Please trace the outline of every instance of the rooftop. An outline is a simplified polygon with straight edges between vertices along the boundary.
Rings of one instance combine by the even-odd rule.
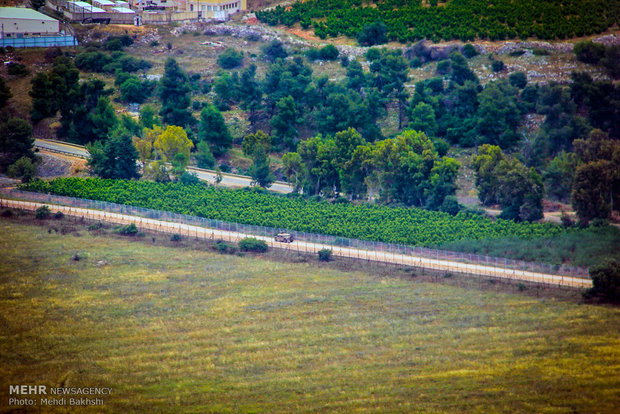
[[[48,21],[58,21],[51,17],[39,12],[29,8],[7,7],[0,7],[0,18],[12,18],[33,20]]]

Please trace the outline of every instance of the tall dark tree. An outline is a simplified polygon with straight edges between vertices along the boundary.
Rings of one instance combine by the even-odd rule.
[[[243,93],[240,93],[240,107],[248,112],[248,119],[250,123],[253,131],[258,120],[258,112],[262,107],[262,91],[261,86],[256,79],[256,66],[253,64],[241,72],[239,90]]]
[[[8,101],[12,96],[10,89],[6,83],[6,82],[3,77],[0,77],[0,109],[4,108]]]
[[[199,141],[205,141],[210,144],[213,155],[220,156],[224,154],[232,145],[232,136],[231,136],[222,114],[213,105],[209,105],[202,109],[198,135]]]
[[[160,113],[162,120],[165,124],[184,127],[192,124],[194,120],[188,110],[190,103],[190,99],[189,95],[190,89],[188,76],[173,58],[167,58],[165,65],[165,71],[161,81],[161,85],[159,95],[162,103],[162,107]]]
[[[34,140],[32,136],[32,129],[29,122],[19,118],[10,118],[5,122],[0,124],[0,169],[4,170],[8,166],[24,156],[31,158],[35,157],[32,151]]]
[[[137,165],[138,153],[132,142],[132,135],[129,131],[122,127],[118,127],[111,133],[111,138],[104,143],[99,141],[87,146],[90,153],[89,165],[93,173],[103,178],[122,179],[130,179],[139,178],[138,166]]]
[[[286,148],[293,151],[297,145],[297,140],[299,133],[297,128],[299,121],[297,111],[297,107],[294,100],[291,96],[288,96],[279,100],[276,105],[277,113],[272,119],[270,123],[273,128],[274,146],[278,149]]]

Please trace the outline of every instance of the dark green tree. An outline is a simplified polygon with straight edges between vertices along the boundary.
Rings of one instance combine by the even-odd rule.
[[[88,164],[92,172],[102,178],[121,179],[130,179],[139,178],[138,166],[137,165],[138,153],[132,142],[132,134],[123,127],[117,127],[111,134],[111,138],[104,143],[100,141],[87,145],[90,156]]]
[[[160,114],[164,123],[170,125],[174,125],[184,127],[193,124],[194,120],[188,110],[190,103],[189,91],[190,93],[189,81],[187,75],[173,58],[167,58],[165,65],[165,71],[161,80],[161,84],[159,94],[162,104]]]
[[[0,109],[4,108],[6,105],[8,101],[12,96],[10,89],[6,83],[6,82],[3,77],[0,77]]]
[[[387,26],[381,21],[377,21],[375,22],[364,26],[357,36],[358,43],[363,46],[371,46],[376,45],[383,44],[388,42],[387,30]]]
[[[585,293],[586,298],[596,297],[614,303],[620,302],[620,262],[614,258],[607,261],[590,269],[590,275],[594,286]]]
[[[299,134],[297,127],[299,123],[296,104],[294,100],[290,95],[279,100],[276,104],[277,112],[270,122],[270,123],[273,128],[274,146],[278,149],[286,148],[293,151],[297,145],[297,141]]]
[[[228,47],[218,57],[217,61],[220,66],[225,69],[231,69],[236,68],[242,65],[243,59],[243,52],[240,52],[233,48]]]
[[[198,139],[200,141],[205,141],[209,143],[213,154],[217,157],[223,155],[232,145],[232,137],[229,132],[228,128],[222,115],[213,105],[208,105],[201,111],[201,118],[199,126]]]
[[[263,97],[261,86],[255,77],[256,71],[256,66],[253,64],[241,72],[239,90],[243,93],[240,93],[240,107],[248,112],[248,119],[250,123],[253,131],[258,120],[258,112],[262,107],[262,95]]]
[[[34,154],[32,150],[34,142],[32,135],[32,129],[29,122],[19,118],[9,118],[7,121],[0,124],[0,169],[4,171],[8,165],[12,164],[24,156],[34,159]]]

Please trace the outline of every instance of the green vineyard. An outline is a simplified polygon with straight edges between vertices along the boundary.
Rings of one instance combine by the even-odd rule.
[[[308,200],[300,197],[283,197],[252,190],[232,190],[201,186],[187,186],[176,183],[158,183],[146,181],[134,181],[74,178],[60,178],[50,181],[37,181],[19,187],[24,190],[124,204],[197,216],[219,220],[353,238],[421,246],[435,246],[442,243],[465,239],[484,239],[511,236],[527,239],[551,236],[563,232],[561,227],[549,224],[531,224],[500,220],[495,221],[476,215],[463,213],[453,216],[446,213],[414,208],[397,208],[368,204],[355,205]]]
[[[572,38],[602,32],[616,24],[620,13],[620,0],[495,0],[450,0],[445,2],[413,0],[387,0],[371,3],[358,0],[309,0],[304,2],[298,1],[288,8],[280,7],[256,13],[260,20],[270,25],[282,24],[291,26],[299,22],[302,28],[313,27],[317,36],[323,38],[343,35],[356,38],[364,26],[380,21],[386,25],[388,39],[405,43],[427,38],[434,41],[458,39],[465,41],[480,39],[498,40],[534,37],[547,40]]]

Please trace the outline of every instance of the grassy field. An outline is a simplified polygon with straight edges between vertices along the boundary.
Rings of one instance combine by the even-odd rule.
[[[0,411],[8,411],[8,384],[45,384],[49,386],[108,386],[114,389],[104,406],[84,410],[92,412],[192,412],[200,413],[345,412],[613,413],[620,405],[620,310],[505,293],[490,292],[354,272],[342,272],[308,263],[280,263],[259,258],[221,255],[202,250],[163,247],[106,236],[93,236],[84,231],[68,234],[48,233],[48,226],[32,226],[4,219],[0,221],[0,334]],[[76,252],[82,260],[72,260]]]

